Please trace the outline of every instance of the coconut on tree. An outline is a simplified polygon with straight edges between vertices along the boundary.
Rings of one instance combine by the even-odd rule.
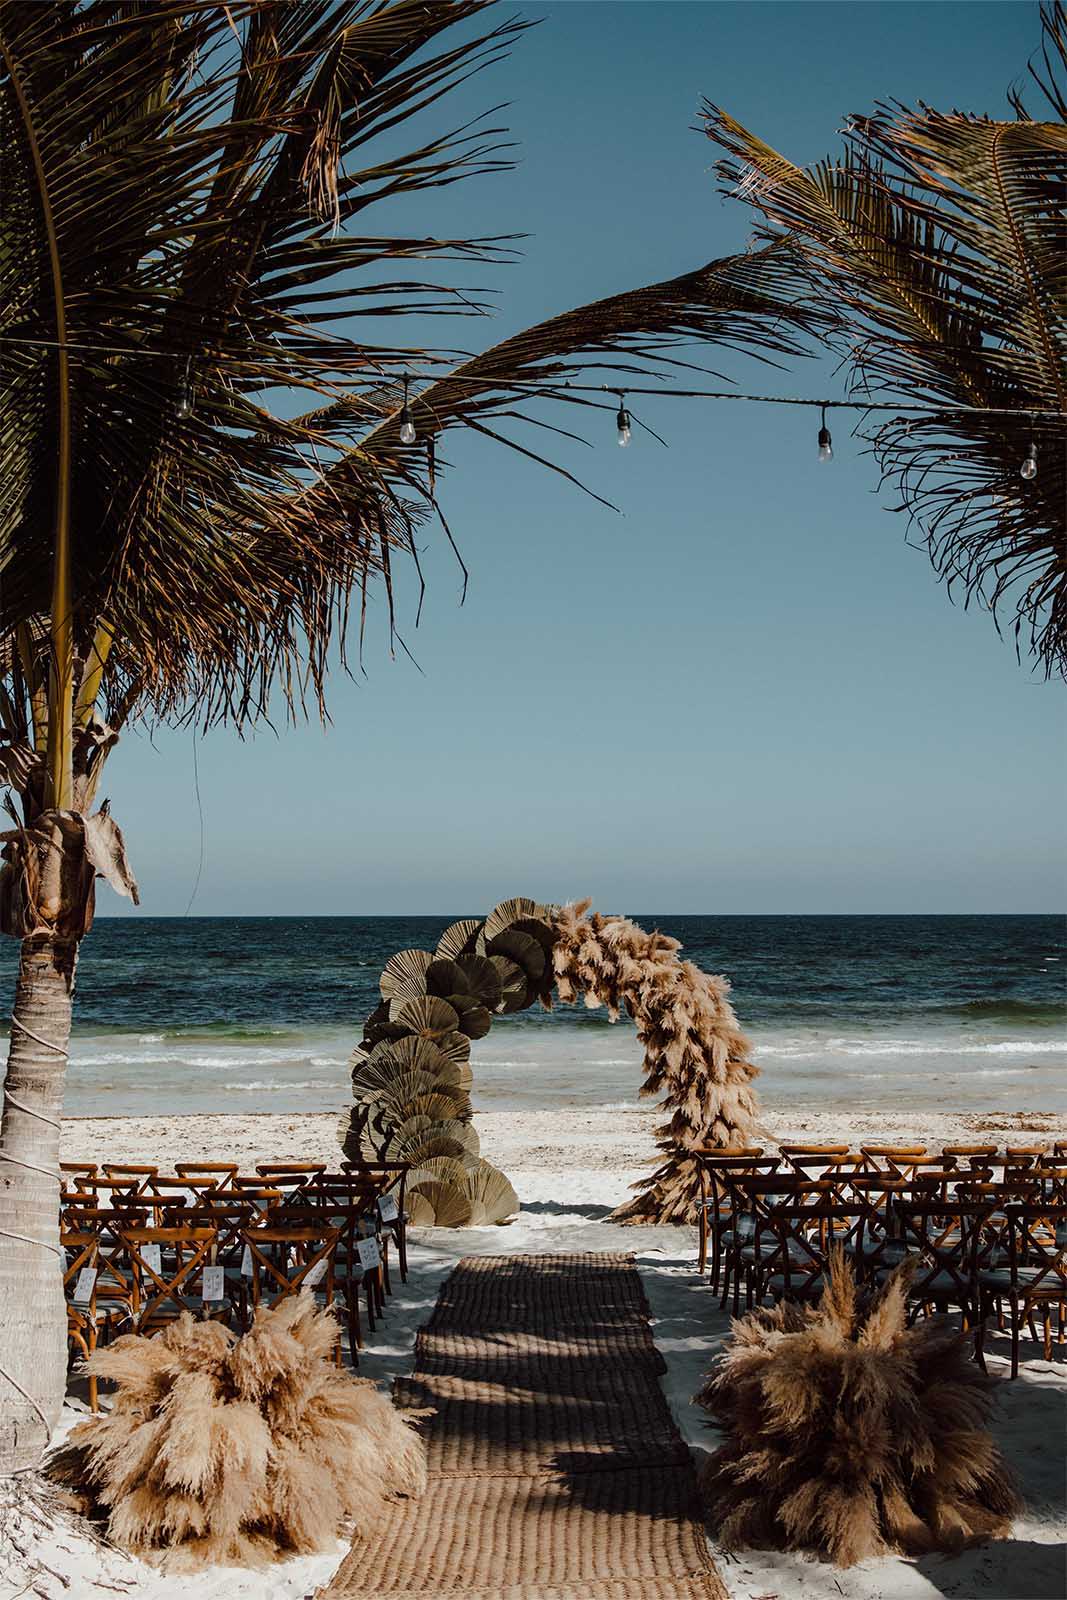
[[[508,165],[500,130],[479,122],[431,136],[426,114],[474,71],[499,59],[521,29],[514,20],[482,29],[483,0],[239,0],[226,6],[169,0],[132,8],[95,0],[29,5],[3,0],[0,15],[0,776],[10,795],[0,894],[0,927],[21,942],[0,1139],[0,1476],[34,1468],[59,1413],[65,1386],[65,1324],[57,1211],[59,1134],[78,948],[92,921],[96,877],[137,900],[122,835],[100,793],[106,762],[127,723],[253,726],[279,696],[291,716],[323,714],[328,663],[344,656],[349,614],[380,585],[393,618],[392,561],[418,558],[417,530],[439,515],[434,441],[450,426],[465,426],[534,455],[505,431],[591,363],[630,375],[677,340],[704,339],[766,352],[791,352],[816,315],[795,297],[791,247],[778,244],[564,314],[455,366],[429,350],[361,340],[360,317],[471,311],[472,296],[406,263],[488,261],[500,242],[370,232],[372,208]]]

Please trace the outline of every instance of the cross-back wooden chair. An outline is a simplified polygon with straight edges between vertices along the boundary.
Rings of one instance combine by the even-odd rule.
[[[912,1319],[921,1311],[959,1309],[965,1328],[977,1326],[980,1316],[976,1265],[978,1242],[992,1206],[979,1200],[911,1199],[895,1200],[894,1211],[899,1220],[902,1240],[909,1254],[918,1257],[915,1273],[909,1288],[909,1300],[914,1307]]]
[[[1059,1328],[1058,1341],[1061,1350],[1067,1340],[1067,1205],[1032,1205],[1008,1203],[1004,1208],[1007,1225],[1008,1260],[1003,1265],[980,1268],[978,1275],[983,1315],[995,1307],[1003,1327],[1006,1308],[1011,1337],[1011,1377],[1017,1377],[1020,1327],[1028,1322],[1033,1332],[1033,1316],[1040,1311],[1043,1318],[1043,1352],[1046,1360],[1052,1360],[1051,1312],[1056,1308]],[[984,1331],[980,1328],[978,1348],[981,1355]]]
[[[922,1144],[904,1144],[892,1145],[875,1143],[860,1145],[860,1152],[872,1170],[893,1170],[889,1164],[894,1157],[900,1160],[922,1157],[927,1154],[927,1147]]]
[[[862,1213],[862,1227],[850,1229],[842,1244],[846,1252],[853,1260],[857,1275],[864,1279],[875,1278],[881,1273],[892,1269],[907,1253],[893,1209],[895,1200],[909,1198],[910,1190],[906,1181],[890,1172],[864,1172],[852,1173],[842,1194],[843,1202]]]
[[[781,1163],[778,1156],[765,1157],[762,1146],[737,1146],[730,1148],[714,1147],[692,1151],[697,1167],[699,1189],[698,1212],[698,1271],[703,1274],[708,1263],[710,1246],[712,1292],[718,1292],[726,1236],[733,1224],[734,1216],[731,1198],[719,1175],[724,1169],[768,1176],[775,1172]]]
[[[328,1169],[326,1163],[269,1163],[257,1164],[256,1173],[264,1185],[280,1188],[289,1196],[298,1194],[318,1177],[324,1175]]]
[[[158,1165],[142,1164],[125,1164],[106,1162],[103,1165],[103,1173],[107,1178],[133,1182],[135,1186],[135,1194],[140,1194],[147,1188],[148,1180],[158,1174]]]
[[[198,1162],[174,1163],[174,1172],[180,1178],[213,1179],[218,1186],[231,1185],[239,1174],[239,1162]]]
[[[77,1350],[88,1361],[97,1343],[97,1304],[96,1289],[98,1240],[94,1233],[60,1229],[60,1244],[64,1251],[63,1283],[66,1303],[68,1356],[72,1350]],[[94,1413],[98,1410],[98,1380],[93,1376],[88,1376],[89,1405]],[[91,1280],[82,1278],[82,1272],[92,1275]]]
[[[998,1146],[994,1142],[985,1144],[967,1144],[943,1145],[941,1152],[942,1159],[951,1158],[954,1165],[966,1161],[970,1164],[988,1165],[994,1162],[998,1154]]]
[[[402,1283],[407,1281],[408,1258],[407,1253],[407,1230],[409,1219],[406,1209],[406,1184],[412,1163],[395,1161],[357,1162],[341,1161],[341,1174],[362,1173],[387,1180],[378,1197],[378,1208],[381,1231],[387,1238],[391,1235],[396,1244]],[[386,1285],[388,1290],[388,1257],[386,1253]]]
[[[139,1332],[151,1331],[173,1321],[186,1310],[194,1315],[229,1321],[232,1315],[232,1304],[228,1297],[207,1303],[197,1291],[199,1277],[210,1262],[211,1249],[217,1237],[217,1228],[174,1226],[124,1229],[120,1235],[130,1266],[134,1292],[133,1319]],[[159,1246],[159,1267],[155,1266],[152,1246]]]
[[[157,1223],[161,1223],[164,1210],[171,1209],[184,1200],[186,1204],[196,1203],[203,1195],[217,1188],[217,1180],[211,1176],[186,1176],[175,1173],[158,1173],[146,1181],[145,1195],[151,1199]]]
[[[1006,1146],[1004,1153],[1005,1165],[1021,1167],[1031,1166],[1050,1153],[1048,1144],[1030,1144],[1032,1145]]]
[[[59,1171],[72,1181],[79,1175],[86,1177],[96,1176],[99,1171],[99,1165],[95,1162],[83,1162],[59,1161]]]
[[[743,1280],[747,1306],[752,1306],[755,1285],[761,1274],[764,1256],[777,1254],[777,1245],[773,1236],[759,1242],[760,1232],[774,1235],[772,1220],[776,1209],[793,1204],[812,1204],[830,1194],[830,1186],[812,1182],[799,1174],[781,1171],[767,1175],[755,1174],[739,1169],[723,1168],[719,1175],[728,1193],[734,1221],[726,1239],[721,1305],[725,1306],[732,1287],[734,1315],[739,1314]]]
[[[848,1155],[851,1148],[849,1144],[803,1143],[789,1142],[779,1144],[777,1148],[781,1156],[788,1161],[793,1157],[843,1157]]]
[[[96,1175],[75,1175],[74,1186],[77,1192],[94,1196],[96,1204],[105,1207],[118,1203],[133,1203],[138,1197],[139,1184],[137,1179],[129,1177],[121,1178],[113,1178]]]
[[[282,1223],[276,1226],[273,1216],[258,1227],[245,1230],[242,1240],[249,1253],[251,1269],[251,1298],[253,1313],[260,1305],[275,1306],[285,1299],[306,1289],[327,1306],[333,1306],[336,1294],[335,1257],[340,1231],[321,1218],[305,1225]],[[334,1352],[337,1365],[342,1364],[339,1332]],[[357,1347],[350,1332],[350,1354],[355,1365]],[[348,1303],[342,1293],[342,1302],[348,1311]]]
[[[853,1255],[861,1254],[865,1209],[834,1194],[831,1184],[813,1182],[788,1195],[777,1196],[757,1209],[755,1235],[751,1245],[742,1247],[742,1259],[751,1252],[752,1300],[760,1305],[766,1298],[809,1301],[821,1293],[828,1279],[829,1255],[836,1246]]]
[[[386,1182],[385,1175],[352,1172],[335,1175],[324,1175],[299,1196],[296,1203],[311,1207],[342,1229],[337,1262],[356,1276],[354,1282],[365,1285],[369,1327],[373,1332],[376,1316],[383,1314],[385,1294],[392,1291],[389,1276],[389,1234],[383,1230],[378,1207]],[[380,1259],[377,1266],[357,1266],[360,1238],[376,1239]]]
[[[209,1264],[222,1267],[228,1297],[235,1307],[240,1325],[244,1330],[249,1324],[249,1284],[251,1269],[245,1258],[243,1234],[247,1229],[259,1226],[265,1213],[258,1210],[250,1199],[234,1200],[224,1203],[216,1198],[216,1192],[212,1190],[210,1201],[204,1204],[164,1211],[162,1226],[167,1227],[210,1229],[216,1234],[207,1257]]]

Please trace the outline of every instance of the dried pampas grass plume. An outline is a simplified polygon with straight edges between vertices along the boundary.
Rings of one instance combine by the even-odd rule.
[[[784,1302],[770,1310],[756,1310],[734,1323],[731,1339],[696,1400],[728,1435],[727,1443],[709,1459],[702,1475],[702,1490],[720,1538],[727,1547],[765,1546],[813,1551],[844,1567],[887,1552],[918,1554],[936,1549],[951,1550],[1006,1533],[1022,1506],[1011,1476],[985,1426],[993,1407],[992,1382],[965,1353],[969,1339],[938,1318],[906,1324],[907,1290],[913,1264],[902,1263],[873,1301],[861,1298],[842,1252],[832,1253],[829,1285],[817,1309]]]
[[[337,1324],[305,1294],[259,1310],[252,1329],[240,1339],[216,1322],[194,1320],[187,1312],[154,1338],[128,1334],[90,1356],[87,1370],[118,1385],[112,1408],[80,1424],[47,1465],[51,1477],[83,1494],[87,1510],[107,1519],[107,1534],[116,1543],[172,1570],[192,1570],[212,1563],[259,1566],[297,1554],[329,1549],[346,1526],[364,1536],[377,1525],[390,1498],[420,1495],[426,1482],[424,1445],[372,1381],[354,1377],[332,1364]]]
[[[721,1147],[749,1143],[755,1132],[759,1106],[751,1083],[759,1070],[747,1059],[750,1049],[728,1000],[729,983],[679,958],[680,942],[656,931],[649,933],[622,916],[587,915],[589,900],[564,907],[555,912],[553,958],[557,992],[562,1001],[582,1000],[589,1007],[605,1005],[613,1022],[624,1008],[633,1019],[646,1056],[642,1095],[661,1095],[669,1119],[657,1129],[659,1147],[668,1159],[651,1175],[637,1184],[638,1195],[613,1213],[612,1221],[631,1223],[677,1223],[691,1220],[699,1193],[698,1168],[691,1151],[706,1146]]]

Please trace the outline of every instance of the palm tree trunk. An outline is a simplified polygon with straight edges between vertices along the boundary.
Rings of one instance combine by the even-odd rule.
[[[77,940],[37,935],[22,941],[0,1130],[0,1374],[0,1477],[36,1467],[61,1412],[66,1382],[66,1328],[58,1231],[58,1169],[60,1126],[78,951]]]

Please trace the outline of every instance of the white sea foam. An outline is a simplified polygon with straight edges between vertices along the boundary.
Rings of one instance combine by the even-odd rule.
[[[978,1043],[963,1039],[937,1044],[920,1040],[881,1039],[866,1041],[831,1038],[815,1047],[808,1043],[772,1045],[756,1043],[756,1058],[775,1057],[799,1060],[813,1060],[832,1055],[855,1056],[927,1056],[950,1055],[964,1056],[998,1054],[1040,1054],[1067,1053],[1067,1041],[1006,1041]]]

